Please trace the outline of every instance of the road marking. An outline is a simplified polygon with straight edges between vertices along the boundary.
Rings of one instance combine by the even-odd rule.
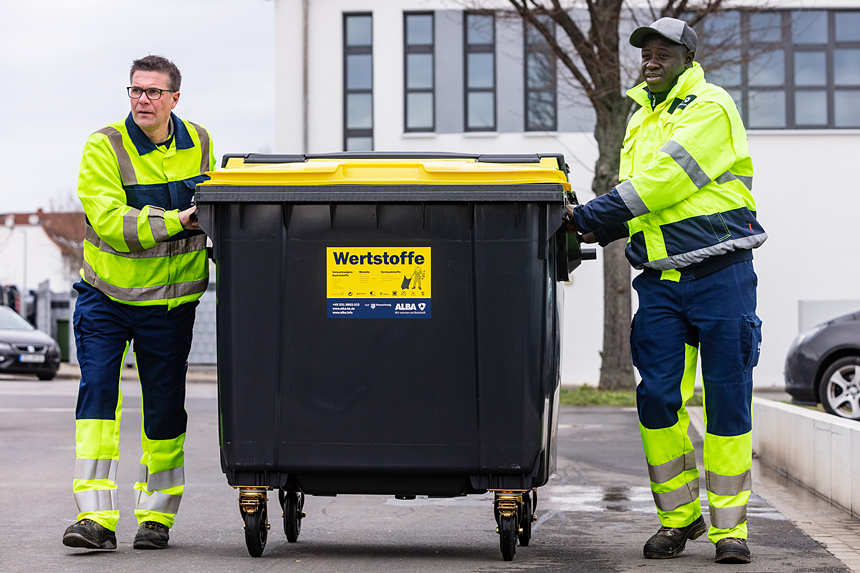
[[[27,412],[52,413],[50,412],[74,412],[76,408],[43,408],[0,408],[0,412],[4,413]]]
[[[40,408],[0,408],[0,413],[36,412],[41,413],[74,413],[76,408],[50,408],[42,407]],[[140,412],[141,408],[123,408],[123,412]]]

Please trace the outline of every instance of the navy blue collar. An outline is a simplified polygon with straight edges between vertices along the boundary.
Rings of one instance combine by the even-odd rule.
[[[151,141],[134,121],[130,112],[125,121],[125,125],[128,133],[139,155],[145,155],[154,150],[158,147]],[[174,139],[177,149],[189,149],[194,147],[194,142],[189,133],[183,121],[171,112],[171,117],[174,127]]]

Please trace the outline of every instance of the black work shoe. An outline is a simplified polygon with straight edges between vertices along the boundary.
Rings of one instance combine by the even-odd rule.
[[[707,529],[706,523],[701,515],[696,520],[687,526],[682,528],[675,528],[661,527],[656,534],[651,537],[646,543],[643,550],[644,557],[652,559],[662,559],[671,558],[676,556],[683,552],[687,539],[696,539],[702,535]]]
[[[732,564],[742,564],[751,562],[751,556],[750,551],[744,539],[734,538],[723,538],[717,542],[715,561],[719,563]]]
[[[168,547],[169,530],[166,526],[160,523],[152,521],[147,521],[140,524],[139,529],[135,537],[133,544],[133,549],[164,549]]]
[[[67,528],[63,536],[63,542],[64,546],[91,549],[116,549],[117,545],[115,532],[104,527],[92,520],[88,519],[83,519]]]

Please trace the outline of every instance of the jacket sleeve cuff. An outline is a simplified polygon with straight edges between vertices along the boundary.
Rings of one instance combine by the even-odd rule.
[[[170,237],[171,236],[175,235],[184,230],[179,219],[179,211],[177,210],[164,211],[164,219],[167,231]]]
[[[621,224],[635,217],[614,187],[609,193],[595,198],[583,205],[575,207],[573,215],[575,224],[580,233],[596,232],[600,228]]]

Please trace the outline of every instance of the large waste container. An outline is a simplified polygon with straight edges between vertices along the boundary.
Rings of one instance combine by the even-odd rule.
[[[555,468],[563,293],[557,287],[582,258],[578,246],[560,230],[564,200],[572,200],[563,156],[507,155],[342,153],[326,155],[230,155],[196,192],[200,223],[210,238],[217,267],[218,398],[222,468],[230,485],[238,488],[249,553],[258,557],[265,548],[267,524],[266,491],[278,489],[288,541],[298,539],[305,495],[370,494],[449,496],[495,492],[494,510],[504,559],[512,560],[517,544],[528,545],[537,497],[534,489],[545,484]]]

